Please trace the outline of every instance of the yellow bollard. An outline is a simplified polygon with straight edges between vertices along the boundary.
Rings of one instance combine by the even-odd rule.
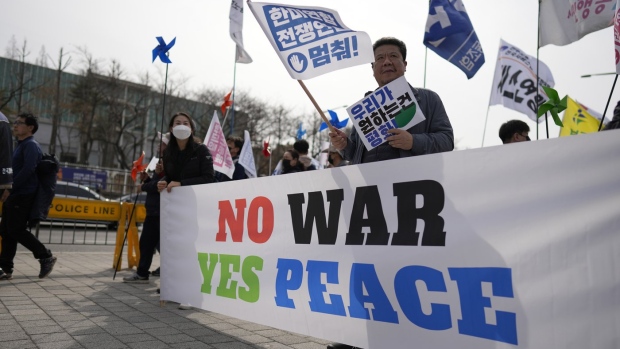
[[[125,236],[125,227],[128,214],[127,212],[127,206],[124,202],[121,205],[121,214],[118,223],[116,238],[116,242],[113,263],[113,268],[116,268],[117,271],[121,270],[122,260],[122,256],[120,256],[121,251],[123,244]]]
[[[136,223],[137,211],[138,208],[133,209],[134,204],[128,204],[127,214],[129,215],[133,214],[130,218],[128,232],[128,244],[127,255],[129,268],[136,266],[137,268],[139,261],[140,257],[139,242],[139,238],[138,231]]]

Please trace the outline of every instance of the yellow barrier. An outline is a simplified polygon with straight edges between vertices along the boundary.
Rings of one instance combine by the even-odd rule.
[[[48,216],[49,219],[68,219],[96,221],[107,221],[105,222],[119,221],[121,217],[121,203],[113,201],[102,201],[56,197],[53,199]],[[144,204],[138,204],[136,208],[136,222],[141,223],[145,221],[146,211]],[[1,218],[2,209],[0,204],[0,216]]]
[[[137,208],[131,217],[127,230],[124,229],[127,221],[130,217],[134,205],[130,203],[123,203],[121,206],[121,214],[118,223],[116,238],[116,242],[113,262],[113,266],[117,271],[121,269],[122,261],[121,251],[125,237],[125,231],[127,234],[127,252],[128,268],[137,267],[140,258],[139,241],[138,232],[136,224],[136,218]]]

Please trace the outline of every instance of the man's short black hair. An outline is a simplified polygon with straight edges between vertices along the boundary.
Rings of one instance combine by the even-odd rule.
[[[234,142],[236,148],[237,147],[240,151],[242,148],[244,143],[244,139],[240,138],[242,137],[234,136],[230,136],[226,138],[227,143],[228,142],[230,141]]]
[[[36,116],[31,113],[25,112],[27,113],[22,113],[18,115],[17,114],[17,118],[24,118],[25,120],[25,124],[28,126],[33,126],[32,134],[36,133],[39,127],[38,119],[37,116]]]
[[[301,139],[303,140],[299,140],[294,143],[293,147],[298,153],[303,154],[307,154],[309,149],[309,143],[305,140]]]
[[[373,52],[379,47],[385,45],[393,45],[398,47],[404,60],[406,60],[407,49],[405,43],[402,41],[394,37],[385,37],[378,39],[373,45]]]
[[[515,133],[529,132],[530,130],[529,126],[524,122],[520,120],[510,120],[500,126],[499,132],[499,136],[503,143],[505,144],[510,142],[510,140]]]

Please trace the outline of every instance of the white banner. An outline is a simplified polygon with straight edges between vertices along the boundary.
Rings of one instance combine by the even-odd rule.
[[[591,33],[608,27],[613,24],[614,10],[614,5],[611,0],[542,0],[540,4],[540,47],[550,44],[561,46],[567,45],[578,40]]]
[[[537,68],[536,58],[527,54],[518,48],[500,39],[500,44],[493,82],[490,101],[490,105],[494,105],[499,104],[527,115],[531,119],[536,122],[542,122],[545,118],[537,118],[536,113],[537,107],[543,104],[548,98],[542,86],[554,87],[554,80],[550,70],[546,64],[539,60]],[[539,73],[538,96],[536,92],[536,72],[538,68]]]
[[[369,37],[365,32],[355,31],[345,26],[337,11],[320,7],[295,6],[271,3],[248,2],[249,7],[287,70],[293,79],[302,80],[309,79],[333,71],[375,61],[371,42]]]
[[[242,31],[243,27],[243,0],[231,0],[231,7],[229,15],[230,23],[230,35],[233,40],[236,44],[236,63],[251,63],[252,59],[249,54],[245,51],[243,43]]]
[[[281,329],[369,349],[400,348],[620,348],[620,267],[620,223],[618,205],[620,198],[620,138],[615,131],[592,134],[399,159],[361,165],[230,182],[176,188],[170,193],[162,192],[161,298]]]
[[[359,101],[347,108],[349,116],[367,150],[370,150],[385,142],[387,137],[391,136],[388,130],[395,128],[404,129],[408,129],[425,120],[425,117],[417,102],[414,94],[404,76],[399,78],[376,90]]]
[[[238,163],[243,166],[248,177],[249,178],[256,178],[257,176],[251,141],[249,132],[246,129],[244,132],[244,143],[239,156]]]
[[[214,110],[214,114],[204,141],[212,156],[214,170],[222,173],[232,179],[235,167],[227,145],[226,138],[224,134],[216,112]]]

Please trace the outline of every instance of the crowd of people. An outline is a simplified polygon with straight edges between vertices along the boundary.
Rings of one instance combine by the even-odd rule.
[[[243,145],[243,139],[239,137],[227,137],[227,144],[235,166],[232,178],[214,171],[213,160],[207,146],[195,138],[195,123],[189,114],[180,112],[173,115],[168,126],[169,133],[161,136],[160,161],[151,177],[145,172],[141,174],[141,184],[137,190],[147,192],[146,205],[147,214],[140,239],[140,260],[136,273],[124,278],[123,282],[148,283],[153,254],[160,241],[160,218],[159,195],[163,191],[171,192],[175,187],[244,179],[248,178],[242,165],[237,162]],[[48,276],[52,270],[57,258],[27,230],[27,218],[37,187],[36,165],[41,158],[41,149],[33,137],[38,128],[37,118],[30,114],[20,114],[13,123],[13,135],[17,140],[17,147],[13,152],[9,119],[0,113],[0,131],[2,151],[0,155],[0,197],[3,204],[3,216],[0,226],[0,235],[2,239],[2,250],[0,254],[0,280],[11,280],[16,247],[18,242],[33,252],[35,258],[39,259],[41,265],[40,278]],[[425,116],[425,120],[408,129],[391,128],[385,142],[368,151],[354,127],[350,135],[333,128],[329,134],[331,145],[326,151],[329,167],[339,167],[450,151],[454,150],[454,134],[448,115],[438,94],[427,89],[410,86],[417,103]],[[371,66],[378,89],[404,75],[407,67],[407,51],[405,43],[393,37],[380,38],[373,44],[374,62]],[[315,170],[319,169],[319,163],[308,155],[309,145],[306,140],[298,140],[291,149],[287,149],[272,175],[280,175]],[[530,128],[524,121],[510,120],[499,128],[499,136],[504,144],[529,141]],[[620,127],[620,101],[614,112],[614,118],[607,129]],[[334,343],[327,346],[333,349],[354,348],[346,344]]]

